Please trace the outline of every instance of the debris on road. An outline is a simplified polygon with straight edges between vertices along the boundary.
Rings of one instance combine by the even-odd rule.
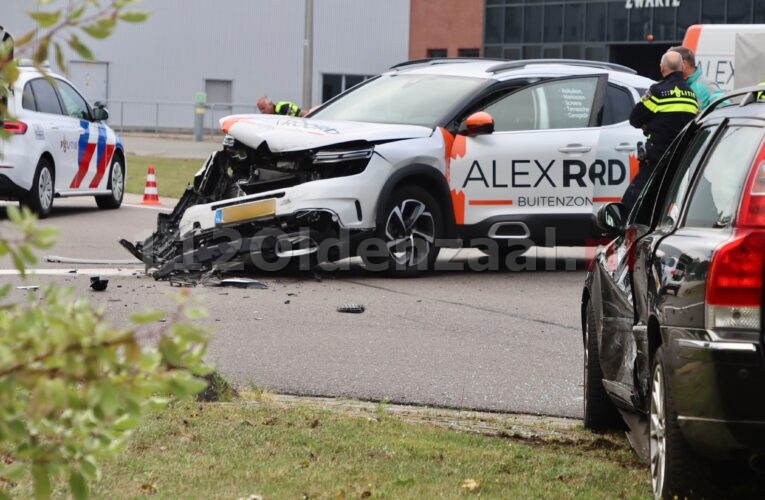
[[[365,306],[360,304],[344,304],[337,307],[337,311],[343,313],[363,313],[365,310]]]
[[[94,259],[76,258],[56,256],[45,256],[45,261],[52,263],[77,264],[98,265],[137,265],[142,264],[142,261],[133,259]],[[76,270],[72,270],[71,272],[76,272]]]
[[[95,291],[102,291],[106,290],[109,280],[105,279],[100,279],[100,276],[92,276],[90,279],[90,287]]]
[[[35,291],[39,289],[39,286],[35,285],[25,285],[23,286],[17,286],[16,289],[19,290],[30,290]]]
[[[220,281],[220,286],[227,286],[237,288],[244,288],[251,289],[249,288],[260,289],[266,289],[269,287],[264,283],[255,279],[245,278],[228,278]]]

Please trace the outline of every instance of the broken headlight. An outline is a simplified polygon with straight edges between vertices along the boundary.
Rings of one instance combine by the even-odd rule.
[[[321,179],[354,175],[363,172],[370,160],[374,152],[373,146],[367,148],[348,150],[324,150],[316,152],[313,159],[313,164],[317,174]]]

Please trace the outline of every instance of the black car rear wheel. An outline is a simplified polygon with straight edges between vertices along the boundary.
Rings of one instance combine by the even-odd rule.
[[[668,382],[664,346],[655,352],[651,380],[651,391],[649,432],[650,438],[650,469],[654,498],[717,498],[720,492],[712,479],[714,475],[710,470],[710,465],[693,451],[680,430],[673,399]]]
[[[624,424],[618,411],[606,392],[602,384],[603,376],[599,356],[595,311],[591,301],[588,301],[586,311],[586,324],[584,330],[584,427],[596,431],[623,428]]]

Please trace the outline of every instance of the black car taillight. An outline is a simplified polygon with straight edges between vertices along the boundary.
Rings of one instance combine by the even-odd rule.
[[[7,133],[14,134],[25,134],[28,128],[28,127],[24,122],[18,121],[3,121],[3,131]]]

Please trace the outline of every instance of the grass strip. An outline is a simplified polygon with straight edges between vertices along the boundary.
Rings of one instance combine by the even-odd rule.
[[[497,438],[474,432],[456,432],[428,422],[429,414],[421,412],[417,424],[380,404],[371,411],[346,411],[298,402],[289,404],[238,400],[231,403],[178,403],[148,417],[134,436],[128,449],[117,458],[101,461],[103,476],[92,492],[92,498],[218,499],[257,498],[388,498],[403,499],[480,497],[487,498],[629,498],[650,498],[650,485],[646,465],[638,461],[621,435],[596,435],[575,426],[559,435],[543,428],[536,437],[522,437],[510,427]],[[21,497],[30,492],[28,484],[21,484],[8,493]],[[458,426],[469,429],[471,417],[464,418]]]
[[[126,179],[126,193],[143,194],[145,189],[149,164],[154,166],[156,180],[159,196],[164,197],[179,198],[183,193],[187,185],[192,181],[195,174],[204,164],[205,160],[195,159],[181,159],[147,156],[126,155],[128,168]]]

